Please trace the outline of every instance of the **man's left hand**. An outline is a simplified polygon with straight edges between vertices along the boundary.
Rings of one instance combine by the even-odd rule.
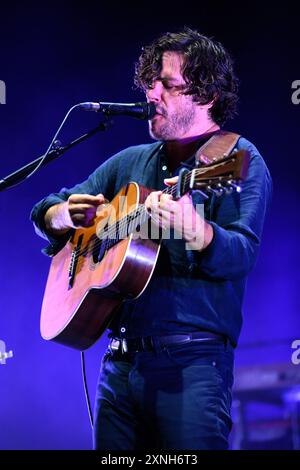
[[[156,223],[165,230],[171,228],[175,230],[179,236],[189,243],[188,249],[202,251],[209,245],[213,237],[213,228],[195,209],[193,205],[191,196],[186,194],[178,200],[174,200],[172,195],[163,193],[162,191],[155,191],[150,193],[145,202],[145,205],[155,223]],[[177,183],[179,177],[174,177],[163,180],[167,186],[171,186]]]

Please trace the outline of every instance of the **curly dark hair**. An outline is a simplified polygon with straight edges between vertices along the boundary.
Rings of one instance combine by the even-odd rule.
[[[184,56],[182,75],[186,83],[184,94],[193,96],[193,100],[201,104],[207,104],[213,100],[215,100],[209,111],[211,117],[217,124],[222,125],[236,114],[238,98],[238,80],[233,71],[233,60],[222,44],[203,35],[195,30],[186,27],[181,31],[173,33],[168,32],[143,48],[140,56],[135,66],[134,84],[145,92],[161,73],[163,53],[167,51],[178,52]]]

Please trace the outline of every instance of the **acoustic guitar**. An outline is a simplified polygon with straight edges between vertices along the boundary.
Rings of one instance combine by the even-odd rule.
[[[104,332],[124,300],[136,298],[146,289],[155,268],[161,244],[161,237],[154,239],[143,236],[151,218],[144,204],[148,194],[152,191],[134,182],[130,182],[122,188],[110,203],[99,206],[94,225],[88,228],[75,230],[70,239],[61,251],[53,257],[43,300],[40,325],[42,337],[83,351],[92,345]],[[163,192],[178,198],[190,191],[197,190],[206,198],[212,192],[218,195],[242,190],[240,184],[246,177],[249,161],[249,153],[245,150],[240,150],[216,162],[190,170],[184,169],[180,174],[177,184],[166,188]]]

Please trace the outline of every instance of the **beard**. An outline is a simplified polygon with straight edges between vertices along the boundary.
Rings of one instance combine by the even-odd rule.
[[[171,114],[168,114],[167,111],[158,109],[158,112],[161,113],[162,117],[154,117],[152,121],[149,121],[149,132],[151,137],[157,140],[167,141],[171,140],[175,140],[180,138],[184,136],[189,130],[194,123],[195,115],[195,103],[190,103],[181,110],[176,111]]]

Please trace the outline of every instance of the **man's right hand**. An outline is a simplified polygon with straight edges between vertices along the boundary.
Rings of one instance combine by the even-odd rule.
[[[67,201],[53,206],[49,208],[45,215],[45,220],[46,228],[54,234],[58,235],[66,233],[71,228],[80,228],[92,226],[95,220],[98,206],[107,202],[107,201],[101,193],[96,196],[85,194],[74,194],[69,197]]]

